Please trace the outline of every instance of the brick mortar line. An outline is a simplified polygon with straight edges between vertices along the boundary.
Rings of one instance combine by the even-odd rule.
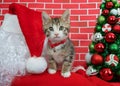
[[[84,39],[76,39],[76,42],[78,40],[84,41]],[[82,47],[80,46],[75,46],[78,47]],[[88,47],[86,46],[81,46],[84,47]],[[73,41],[73,38],[69,38],[72,39]],[[88,40],[90,40],[89,38]],[[79,42],[80,42],[81,41],[79,41]]]
[[[86,28],[84,27],[89,28],[87,27],[92,28],[96,26],[84,26],[86,27],[82,26],[70,26],[73,28],[82,28],[80,27],[84,28],[82,27]]]
[[[75,48],[88,48],[88,46],[75,46]]]
[[[85,41],[84,42],[87,42],[88,40]],[[80,42],[81,43],[81,41]],[[82,41],[83,42],[83,41]],[[84,46],[85,47],[85,46]]]
[[[96,9],[98,10],[97,8],[90,8],[90,9],[89,8],[80,8],[81,9],[73,8],[74,9],[68,8],[68,9],[71,9],[71,10],[86,10],[87,9],[87,10],[96,10]],[[58,10],[65,10],[66,8],[63,8],[61,3],[61,8],[59,9],[59,8],[54,8],[54,10],[57,10],[58,9]],[[4,4],[12,4],[10,2],[4,3]],[[46,6],[46,3],[38,3],[38,4],[44,4]],[[31,4],[31,2],[28,2],[27,4]],[[19,2],[24,4],[25,2]],[[52,9],[52,8],[47,8],[47,9]],[[39,9],[38,7],[37,9]],[[18,2],[17,2],[18,3]],[[37,2],[36,2],[37,3]],[[3,9],[3,8],[2,9]],[[34,9],[34,8],[33,8]],[[41,8],[40,8],[41,9]],[[46,9],[46,8],[45,9]]]
[[[80,16],[78,16],[78,21],[82,21],[80,19]],[[74,16],[74,15],[73,14],[73,16]],[[73,22],[74,22],[74,21],[73,20]]]
[[[87,52],[83,53],[79,52],[81,53],[74,53],[77,54],[81,55],[82,54],[87,54],[85,53]]]
[[[90,33],[72,33],[71,31],[72,36],[73,34],[78,35],[80,34],[81,35],[85,34],[88,35]]]
[[[97,6],[98,4],[97,2],[96,4],[96,8],[94,9],[100,8]]]
[[[85,60],[76,60],[79,61],[87,61]]]
[[[26,3],[26,7],[28,7],[28,3]]]
[[[71,38],[71,33],[69,33],[69,38]]]
[[[71,28],[81,28],[83,26],[71,26]],[[85,27],[88,28],[89,27],[90,28],[94,28],[96,26],[85,26],[84,29]]]
[[[52,16],[54,15],[53,9],[51,9],[52,11],[51,17]]]
[[[88,2],[88,0],[87,0],[87,4]]]
[[[80,53],[76,52],[74,53],[76,54],[85,54],[89,52],[89,48],[88,47],[88,52],[78,52]],[[75,45],[74,48],[76,47]]]
[[[78,39],[80,38],[76,39],[77,40],[85,41],[83,40],[85,39]],[[86,46],[82,46],[83,47],[88,47]],[[74,39],[72,38],[71,38],[72,40]],[[78,46],[78,47],[82,47],[80,46]]]
[[[80,21],[85,22],[89,21],[87,20],[88,21],[83,20],[85,21],[79,20],[81,21],[77,20],[71,20],[71,23],[76,22],[82,22]]]
[[[38,0],[35,0],[35,4],[37,1]]]
[[[85,3],[87,2],[81,3],[74,3],[76,2],[71,3],[67,3],[55,2],[45,2],[45,3],[58,4],[79,4],[77,5],[84,4],[102,4],[98,2],[93,2]]]
[[[85,62],[85,60],[79,60],[81,59],[77,60],[74,60],[74,63],[76,61],[80,61]],[[80,56],[79,57],[80,59]],[[79,65],[78,64],[78,66],[79,66]]]
[[[54,3],[54,0],[52,0],[52,3]]]
[[[83,14],[70,14],[70,16],[81,16],[79,17],[83,16],[81,17],[86,16],[88,17],[88,15],[92,16],[91,17],[95,16],[96,17],[97,15],[97,18],[99,14],[86,14],[87,15]],[[62,14],[53,14],[56,16],[60,16]],[[49,15],[51,15],[50,13]],[[53,9],[53,11],[54,11],[54,10]]]
[[[87,28],[90,27],[91,28],[95,28],[95,26],[87,26]]]
[[[79,41],[80,43],[80,40],[71,39],[70,37],[70,39],[73,41]]]
[[[87,22],[87,26],[85,27],[90,27],[89,22]]]
[[[77,41],[79,42],[78,46],[80,46],[80,40]]]
[[[87,16],[89,12],[87,8]]]
[[[96,2],[98,1],[91,2],[88,1],[84,2],[78,2],[81,4],[88,4],[91,3],[89,4],[93,3],[91,4],[100,3],[102,2]],[[74,1],[73,3],[75,3]]]
[[[3,0],[2,1],[1,3],[3,3]]]
[[[36,2],[26,2],[29,4],[44,4],[46,2],[38,2],[34,1]],[[20,3],[21,3],[21,2],[20,1]]]
[[[64,10],[67,8],[59,9],[57,8],[52,10],[61,10],[59,11]],[[68,9],[70,10],[74,10],[72,11],[76,10],[74,11],[78,10],[82,10],[80,9]],[[35,8],[38,9],[46,9],[46,8]],[[92,15],[101,15],[99,14],[89,14]],[[53,9],[51,8],[47,8],[49,10]],[[72,15],[77,15],[80,16],[78,14],[74,14]],[[0,8],[3,9],[8,9],[6,8]],[[6,4],[10,4],[12,3],[8,3]],[[80,15],[84,15],[86,14],[82,14]],[[23,2],[22,4],[24,4]],[[29,3],[28,2],[28,4],[29,4]],[[33,7],[33,9],[34,9],[34,8]],[[83,10],[84,10],[84,9],[83,8]],[[88,10],[89,12],[89,9]],[[90,10],[91,10],[91,9],[90,8]],[[93,9],[92,8],[92,10],[93,10]],[[95,9],[94,8],[94,10],[95,10]]]

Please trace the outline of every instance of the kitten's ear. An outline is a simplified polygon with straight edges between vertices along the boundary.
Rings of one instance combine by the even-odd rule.
[[[61,18],[61,19],[65,21],[70,22],[70,15],[69,10],[66,10],[63,14]]]
[[[43,24],[44,24],[48,23],[51,18],[50,17],[47,13],[43,11],[42,14],[42,18]]]

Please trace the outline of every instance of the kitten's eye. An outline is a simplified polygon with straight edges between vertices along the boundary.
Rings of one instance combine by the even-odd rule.
[[[60,26],[59,30],[63,30],[65,28],[62,26]]]
[[[53,27],[49,27],[49,30],[52,31],[53,31]]]

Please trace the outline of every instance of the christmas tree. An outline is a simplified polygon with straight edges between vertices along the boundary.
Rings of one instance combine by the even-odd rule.
[[[116,81],[120,80],[120,9],[120,5],[117,0],[104,0],[100,6],[100,12],[101,10],[99,17],[98,15],[97,21],[92,38],[92,41],[89,46],[89,52],[87,58],[86,56],[86,60],[88,64],[88,69],[86,73],[89,75],[96,75],[102,79],[108,81]]]

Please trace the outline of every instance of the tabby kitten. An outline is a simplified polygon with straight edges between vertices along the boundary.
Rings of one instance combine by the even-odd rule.
[[[47,52],[49,59],[48,63],[49,65],[48,71],[51,75],[52,74],[56,73],[57,69],[59,69],[58,67],[62,68],[61,69],[61,75],[64,77],[69,77],[71,74],[70,70],[71,70],[73,59],[74,61],[74,49],[73,45],[68,36],[69,31],[70,27],[70,20],[69,11],[67,10],[63,13],[62,17],[58,18],[51,18],[46,12],[42,12],[43,25],[44,31],[48,39]]]

